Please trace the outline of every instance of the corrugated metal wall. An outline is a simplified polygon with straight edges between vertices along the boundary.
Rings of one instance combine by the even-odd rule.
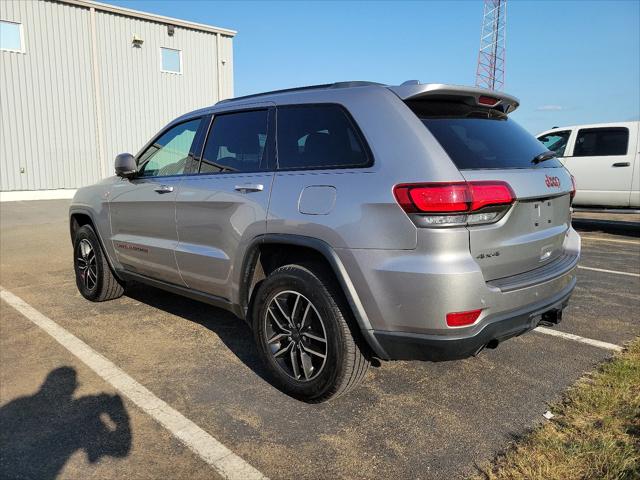
[[[25,53],[0,51],[1,86],[0,91],[0,191],[75,188],[92,183],[112,173],[115,154],[125,151],[134,153],[166,123],[182,113],[215,103],[218,99],[217,66],[221,64],[222,98],[233,96],[233,77],[232,38],[222,35],[177,27],[173,36],[168,35],[166,25],[98,10],[93,14],[88,8],[41,0],[1,0],[0,19],[23,23]],[[182,50],[183,73],[179,74],[161,73],[160,46]],[[92,34],[92,15],[94,15],[97,64],[93,65]],[[133,34],[145,40],[139,49],[132,45]],[[221,62],[216,61],[220,50]]]
[[[92,83],[90,37],[89,28],[89,10],[47,2],[19,1],[1,1],[0,19],[22,22],[25,53],[0,51],[1,88],[0,93],[1,124],[0,131],[0,190],[31,190],[55,188],[72,188],[95,181],[99,176],[96,143],[96,118],[93,106],[95,102]]]

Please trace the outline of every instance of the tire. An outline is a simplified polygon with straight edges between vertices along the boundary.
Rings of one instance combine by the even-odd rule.
[[[98,302],[115,299],[123,295],[124,291],[123,287],[113,274],[107,261],[93,228],[89,225],[85,225],[77,229],[74,238],[74,268],[77,287],[83,297],[91,301]]]
[[[318,403],[335,398],[346,393],[361,383],[367,372],[370,362],[359,346],[359,331],[350,329],[351,312],[333,277],[320,265],[286,265],[275,270],[262,282],[256,294],[252,312],[252,325],[259,353],[276,385],[283,391],[293,397],[311,403]]]

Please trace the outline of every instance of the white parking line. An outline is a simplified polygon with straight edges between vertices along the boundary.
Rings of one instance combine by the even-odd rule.
[[[597,347],[609,350],[618,351],[622,351],[622,347],[614,344],[593,339],[587,338],[572,334],[564,332],[543,327],[537,327],[535,331],[545,334],[559,337],[575,341]]]
[[[600,272],[613,274],[629,276],[636,277],[640,277],[640,274],[635,273],[618,271],[612,270],[589,267],[579,265],[578,268],[581,269]]]
[[[0,298],[5,301],[24,316],[38,326],[84,363],[103,379],[167,429],[179,440],[226,479],[266,479],[264,475],[231,451],[220,442],[183,415],[164,402],[110,361],[81,340],[13,294],[0,286]]]
[[[612,239],[608,238],[604,238],[589,236],[580,235],[580,236],[582,240],[593,241],[610,242],[612,243],[631,244],[635,245],[640,246],[640,241],[626,240]]]

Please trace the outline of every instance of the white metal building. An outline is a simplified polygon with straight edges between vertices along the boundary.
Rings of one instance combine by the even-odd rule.
[[[86,0],[0,0],[0,190],[3,199],[68,197],[77,188],[112,174],[114,155],[123,152],[134,153],[166,123],[180,114],[233,96],[233,64],[232,41],[235,31],[141,12]]]

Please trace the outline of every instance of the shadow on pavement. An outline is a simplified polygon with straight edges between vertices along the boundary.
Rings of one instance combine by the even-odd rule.
[[[234,354],[246,365],[263,380],[273,385],[272,381],[258,355],[257,349],[253,339],[253,332],[245,322],[225,310],[191,299],[143,284],[133,282],[127,284],[125,295],[135,300],[150,306],[199,324],[216,334],[229,349]]]
[[[640,222],[613,220],[590,219],[582,218],[573,218],[572,221],[574,228],[580,232],[588,232],[603,233],[631,237],[640,237]]]
[[[73,395],[78,386],[76,369],[66,366],[50,371],[37,393],[31,396],[19,397],[0,408],[0,479],[29,479],[52,480],[58,475],[71,455],[78,450],[85,450],[88,462],[95,463],[105,456],[122,458],[129,454],[132,436],[130,427],[129,416],[119,395],[98,394],[74,398]]]

